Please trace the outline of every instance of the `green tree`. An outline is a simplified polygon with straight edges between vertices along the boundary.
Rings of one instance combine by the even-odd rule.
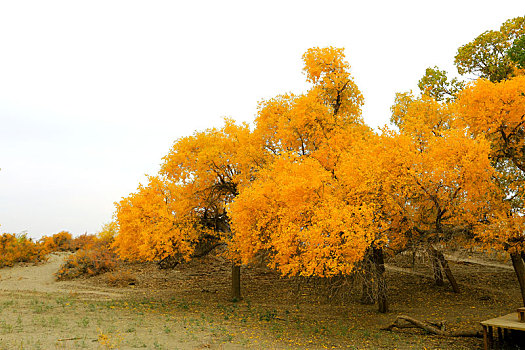
[[[525,69],[525,35],[524,35],[514,41],[513,45],[509,51],[509,56],[511,60],[515,63],[517,67],[521,69]]]
[[[454,100],[458,92],[464,88],[464,83],[455,78],[448,80],[447,71],[441,70],[436,66],[433,68],[427,68],[423,77],[418,81],[418,86],[422,93],[434,98],[437,101],[449,101]]]
[[[493,82],[498,82],[520,74],[516,69],[516,62],[511,59],[509,52],[517,38],[522,37],[525,33],[525,16],[510,19],[502,24],[499,31],[489,30],[481,34],[472,41],[460,47],[455,57],[455,64],[460,74],[473,74],[488,79]]]

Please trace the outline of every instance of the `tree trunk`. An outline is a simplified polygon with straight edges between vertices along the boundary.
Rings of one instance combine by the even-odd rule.
[[[452,288],[455,293],[460,293],[460,289],[458,284],[448,264],[448,263],[444,257],[443,253],[440,251],[438,251],[438,257],[442,267],[443,267],[446,276],[450,283]]]
[[[388,312],[387,289],[386,280],[384,275],[385,269],[383,252],[382,248],[377,248],[373,247],[373,260],[375,264],[375,270],[377,287],[377,291],[378,311],[382,313]]]
[[[444,284],[443,271],[437,252],[437,250],[433,249],[431,255],[431,259],[433,271],[433,274],[436,285],[441,286],[445,285]]]
[[[232,300],[235,301],[240,301],[241,299],[241,266],[234,263],[232,263]]]
[[[443,254],[440,250],[438,250],[431,245],[430,247],[433,251],[433,254],[435,254],[444,271],[446,276],[449,281],[453,291],[456,293],[460,293],[460,289],[458,284]]]
[[[512,262],[520,287],[522,298],[523,305],[525,305],[525,266],[522,258],[520,254],[516,253],[512,253],[510,254]]]
[[[363,271],[361,303],[366,305],[370,305],[375,303],[373,284],[372,263],[370,257],[366,256]]]

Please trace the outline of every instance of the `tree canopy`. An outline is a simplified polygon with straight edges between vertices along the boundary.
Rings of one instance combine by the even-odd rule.
[[[517,69],[516,62],[511,58],[514,54],[509,55],[515,41],[525,35],[525,17],[516,17],[503,23],[498,31],[488,30],[481,34],[472,41],[460,47],[455,58],[455,63],[460,74],[469,73],[496,82],[524,73]]]
[[[430,67],[419,82],[420,94],[397,93],[389,127],[373,130],[365,124],[361,114],[363,97],[352,77],[342,48],[311,48],[302,56],[308,89],[302,94],[283,94],[260,102],[253,127],[226,119],[223,127],[209,129],[177,140],[163,160],[159,174],[148,177],[148,183],[116,204],[116,221],[120,229],[113,246],[121,257],[132,260],[160,260],[173,257],[182,262],[196,256],[203,246],[227,245],[227,256],[236,264],[247,264],[260,257],[284,275],[328,277],[351,275],[362,262],[371,261],[376,265],[376,278],[381,279],[384,271],[382,251],[398,252],[415,243],[436,244],[487,245],[496,249],[521,252],[523,247],[525,187],[525,77],[520,70],[524,16],[504,22],[499,31],[487,31],[457,51],[456,64],[460,73],[474,73],[482,77],[470,84],[448,79],[445,71]]]

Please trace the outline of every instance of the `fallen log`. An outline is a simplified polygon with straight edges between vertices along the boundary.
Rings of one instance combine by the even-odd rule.
[[[431,334],[449,337],[483,337],[482,331],[471,330],[463,331],[446,331],[443,323],[436,324],[418,320],[414,318],[403,315],[399,315],[393,323],[386,327],[382,328],[382,330],[393,331],[397,328],[399,329],[408,328],[418,328],[426,331]]]

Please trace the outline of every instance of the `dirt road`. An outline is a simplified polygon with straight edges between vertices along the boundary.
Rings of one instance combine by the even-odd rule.
[[[100,301],[100,297],[117,298],[122,294],[101,290],[93,286],[86,285],[78,281],[56,281],[54,275],[63,263],[65,259],[70,253],[54,253],[49,255],[48,261],[39,265],[25,264],[17,265],[13,267],[4,268],[0,270],[0,290],[7,291],[39,292],[42,293],[66,293],[79,294],[87,297],[91,295],[97,297]]]

